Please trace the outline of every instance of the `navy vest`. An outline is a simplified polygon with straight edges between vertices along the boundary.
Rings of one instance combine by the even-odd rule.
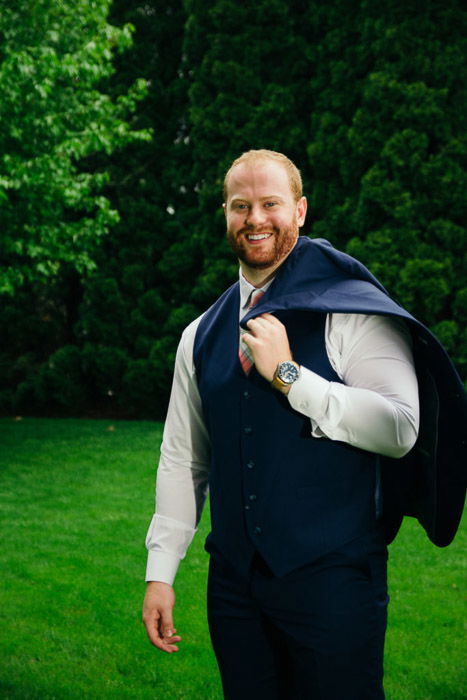
[[[287,399],[263,380],[254,368],[246,378],[238,360],[238,338],[239,286],[237,282],[205,313],[198,327],[194,348],[194,362],[212,453],[210,480],[212,530],[207,541],[208,550],[217,549],[240,569],[246,570],[256,549],[278,576],[292,570],[375,527],[375,482],[379,457],[339,442],[311,436],[309,419],[292,409]],[[462,479],[459,468],[459,439],[449,450],[456,466],[450,469],[438,455],[439,386],[426,369],[428,357],[444,367],[443,382],[442,415],[451,414],[454,404],[446,408],[448,395],[460,407],[459,380],[447,356],[429,331],[390,298],[378,281],[359,262],[333,249],[327,242],[301,237],[261,301],[242,320],[242,325],[253,316],[272,311],[285,324],[295,360],[329,380],[340,381],[327,359],[324,338],[325,317],[328,312],[371,313],[400,316],[413,328],[416,347],[422,346],[424,362],[419,362],[422,391],[429,386],[428,411],[422,411],[424,429],[418,442],[424,462],[381,458],[385,477],[383,500],[389,541],[395,535],[404,513],[417,516],[436,545],[448,544],[457,529]],[[445,476],[454,477],[448,526],[439,524],[439,463],[442,469],[444,493],[446,484]]]

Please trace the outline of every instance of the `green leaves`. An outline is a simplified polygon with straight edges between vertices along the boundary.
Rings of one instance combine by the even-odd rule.
[[[110,154],[132,141],[151,138],[148,130],[132,130],[126,119],[146,92],[145,81],[137,81],[127,96],[122,95],[117,103],[99,90],[99,83],[113,72],[112,60],[114,51],[128,48],[131,41],[131,28],[127,26],[120,29],[107,24],[108,1],[90,4],[80,0],[72,6],[55,0],[36,0],[32,8],[23,0],[0,15],[0,34],[4,40],[2,60],[0,66],[0,118],[2,125],[0,136],[0,292],[11,294],[26,280],[44,279],[57,273],[63,263],[70,263],[81,271],[94,268],[93,257],[97,242],[119,218],[106,198],[98,194],[109,177],[103,172],[86,172],[83,159],[100,152]]]
[[[62,383],[77,383],[66,399],[110,411],[163,418],[170,382],[168,376],[181,329],[237,278],[237,264],[226,243],[221,184],[225,170],[244,149],[265,147],[286,152],[300,167],[310,207],[305,232],[324,237],[366,263],[396,297],[437,332],[463,371],[467,371],[466,288],[467,204],[466,69],[466,17],[458,0],[437,0],[421,6],[399,0],[257,1],[148,0],[128,4],[127,0],[18,0],[0,15],[0,291],[11,293],[0,314],[0,333],[9,349],[2,365],[8,369],[4,396],[16,396],[9,404],[43,411],[48,399],[57,410]],[[68,348],[52,369],[46,360],[63,346]]]
[[[465,253],[467,216],[465,193],[467,188],[466,167],[465,128],[460,115],[465,115],[467,104],[464,86],[467,79],[465,48],[466,17],[458,2],[436,2],[422,8],[410,7],[393,0],[381,3],[355,2],[353,13],[342,13],[342,23],[323,22],[325,34],[316,46],[316,71],[312,79],[312,90],[315,100],[312,118],[312,135],[308,150],[312,170],[310,207],[315,213],[314,233],[326,237],[363,261],[407,308],[438,332],[458,361],[461,372],[465,367],[465,351],[460,352],[460,304],[456,302],[459,287],[467,274]],[[329,21],[344,4],[337,1],[325,13]]]

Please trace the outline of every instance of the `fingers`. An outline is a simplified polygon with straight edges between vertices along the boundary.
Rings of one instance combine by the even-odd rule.
[[[262,315],[249,320],[247,324],[248,331],[242,336],[243,339],[248,345],[251,338],[255,338],[259,339],[268,340],[276,337],[281,338],[287,337],[285,328],[279,320],[270,314],[262,314]]]
[[[257,370],[268,382],[272,381],[278,363],[292,358],[292,357],[285,326],[274,316],[270,314],[263,314],[247,322],[248,332],[242,335],[242,339],[250,349]]]
[[[176,635],[176,629],[175,629],[172,617],[172,608],[162,609],[159,624],[159,630],[163,645],[165,651],[168,647],[170,651],[178,651],[176,643],[180,641],[181,637]]]
[[[252,349],[259,346],[262,343],[274,351],[275,347],[288,348],[288,339],[285,326],[275,317],[270,314],[263,314],[247,322],[248,331],[242,335],[242,340]]]
[[[285,330],[285,328],[281,322],[273,315],[268,313],[265,313],[261,315],[249,320],[246,325],[252,330],[255,328],[265,328],[275,326],[277,329],[282,328]]]
[[[148,636],[152,644],[162,651],[168,653],[172,653],[179,650],[177,644],[182,639],[176,633],[173,621],[173,608],[175,601],[175,597],[172,588],[166,584],[154,582],[148,585],[143,608],[143,621],[145,625]]]
[[[152,644],[162,651],[168,653],[172,653],[179,650],[177,644],[182,638],[176,634],[176,630],[171,619],[166,619],[155,611],[152,617],[148,619],[143,618],[148,636]]]

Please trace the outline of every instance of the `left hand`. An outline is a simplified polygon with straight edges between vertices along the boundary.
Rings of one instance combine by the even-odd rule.
[[[250,348],[257,371],[270,383],[273,379],[278,363],[293,359],[289,344],[287,333],[284,325],[274,316],[268,313],[265,313],[257,317],[248,321],[247,324],[248,332],[243,335],[243,340]]]
[[[143,621],[145,625],[148,636],[152,644],[163,651],[170,654],[179,650],[178,643],[182,638],[176,635],[176,631],[173,621],[173,609],[175,602],[175,594],[172,587],[166,583],[155,581],[147,582],[146,592],[143,607]]]

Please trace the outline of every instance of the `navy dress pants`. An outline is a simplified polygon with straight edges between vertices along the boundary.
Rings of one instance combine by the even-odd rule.
[[[387,549],[379,531],[350,542],[309,565],[277,578],[257,553],[247,576],[241,576],[217,551],[211,554],[208,588],[208,618],[211,637],[221,676],[225,700],[382,700],[384,696],[383,685],[383,653],[388,601],[386,578]]]

